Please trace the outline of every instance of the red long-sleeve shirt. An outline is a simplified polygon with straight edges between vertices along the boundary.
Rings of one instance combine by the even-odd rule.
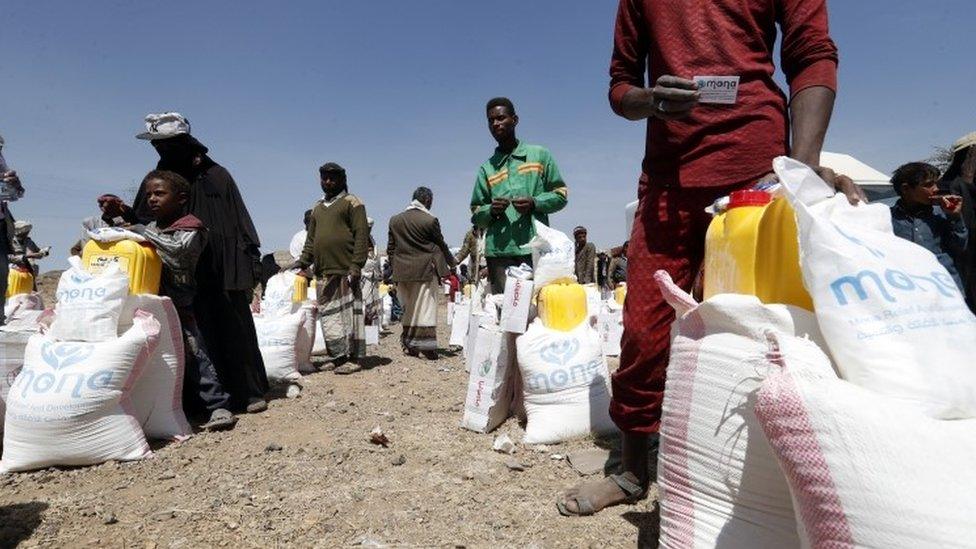
[[[621,115],[621,99],[629,89],[645,86],[645,71],[651,85],[665,73],[689,79],[695,76],[740,76],[738,99],[734,105],[699,104],[687,118],[674,121],[649,118],[641,179],[655,184],[702,187],[750,182],[771,171],[771,159],[788,152],[789,128],[786,97],[774,81],[773,50],[779,23],[783,33],[781,62],[792,96],[810,86],[824,86],[836,90],[837,50],[828,33],[827,0],[620,0],[615,31],[615,43],[610,68],[610,106]]]

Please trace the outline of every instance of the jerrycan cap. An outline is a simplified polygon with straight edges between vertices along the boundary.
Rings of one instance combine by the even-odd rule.
[[[767,206],[772,200],[772,195],[766,191],[752,190],[739,190],[731,193],[728,208],[730,209],[738,207],[755,206]]]

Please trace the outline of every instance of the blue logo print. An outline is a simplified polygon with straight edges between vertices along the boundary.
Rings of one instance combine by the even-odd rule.
[[[64,343],[46,342],[42,345],[41,354],[45,362],[55,370],[60,370],[81,362],[88,358],[94,352],[94,346],[90,344],[78,344]]]
[[[574,358],[580,347],[579,341],[575,339],[569,339],[557,342],[549,345],[542,349],[539,356],[545,361],[551,364],[560,365],[564,365]]]

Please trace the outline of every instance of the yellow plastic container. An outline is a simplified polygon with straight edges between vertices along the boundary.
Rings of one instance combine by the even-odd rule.
[[[799,262],[797,231],[794,214],[786,199],[780,197],[770,201],[770,195],[762,191],[739,191],[731,195],[728,210],[714,217],[706,234],[704,269],[704,295],[706,299],[717,294],[732,293],[755,295],[763,302],[789,304],[813,311],[813,303],[803,285]]]
[[[626,284],[622,283],[615,288],[613,293],[615,301],[620,305],[623,305],[626,297],[627,289]]]
[[[158,294],[162,267],[161,259],[151,245],[128,240],[113,242],[100,242],[91,239],[83,248],[82,259],[82,264],[87,271],[97,274],[113,263],[118,264],[123,272],[128,273],[130,293],[135,294]]]
[[[292,301],[295,303],[302,303],[308,299],[308,295],[309,283],[308,279],[302,276],[296,276],[294,282],[294,287]]]
[[[538,295],[538,314],[545,327],[560,331],[570,331],[576,328],[582,322],[587,319],[588,312],[586,291],[582,285],[575,283],[565,283],[563,284],[548,284],[541,289]]]
[[[385,297],[389,292],[389,285],[385,283],[380,283],[378,287],[378,290],[380,297]]]
[[[6,297],[8,298],[15,295],[32,293],[33,289],[34,278],[32,272],[16,267],[10,267],[8,275]]]
[[[469,298],[471,297],[474,286],[470,283],[465,285],[463,288],[463,293],[464,297]]]

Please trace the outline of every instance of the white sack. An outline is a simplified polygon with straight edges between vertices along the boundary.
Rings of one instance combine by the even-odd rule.
[[[889,208],[882,204],[851,206],[843,195],[837,194],[804,164],[781,156],[774,161],[774,168],[797,215],[803,281],[813,300],[820,327],[843,378],[855,384],[892,397],[931,416],[946,419],[976,417],[976,368],[971,364],[976,353],[976,319],[950,275],[929,250],[893,235]]]
[[[536,319],[517,341],[517,355],[522,381],[527,422],[524,444],[556,443],[584,435],[612,433],[616,429],[609,416],[610,386],[606,360],[602,352],[599,335],[586,322],[569,332],[556,331],[545,327],[540,319]]]
[[[677,311],[663,403],[658,466],[661,514],[660,547],[720,547],[732,549],[750,549],[754,547],[787,548],[800,546],[788,484],[752,409],[760,384],[769,370],[767,355],[774,352],[805,363],[814,363],[831,376],[833,371],[816,344],[798,336],[819,337],[813,313],[785,305],[763,305],[755,296],[720,294],[698,305],[693,298],[675,285],[663,270],[654,275],[664,298]],[[770,345],[767,334],[776,332],[785,346]]]
[[[27,345],[24,366],[11,388],[8,397],[0,472],[22,471],[58,465],[89,465],[111,460],[134,460],[148,457],[152,454],[131,406],[131,387],[141,374],[147,359],[157,344],[160,326],[149,314],[139,316],[132,328],[120,337],[105,342],[59,342],[40,334],[31,337]]]
[[[63,272],[60,278],[56,293],[56,318],[51,328],[50,334],[52,338],[63,341],[103,341],[116,338],[119,318],[129,289],[128,276],[115,264],[110,265],[98,274],[91,274],[83,269],[77,257],[72,257],[70,268]]]
[[[8,319],[13,316],[19,311],[39,311],[44,309],[43,299],[39,293],[35,292],[26,294],[16,294],[7,298],[4,307],[4,316]]]
[[[575,282],[575,244],[566,234],[545,225],[537,220],[533,220],[536,234],[525,247],[531,248],[533,260],[533,279],[534,279],[536,291],[548,284],[559,281]]]
[[[185,349],[180,319],[170,298],[146,294],[128,296],[120,316],[119,329],[120,336],[131,328],[137,311],[145,311],[152,315],[160,325],[159,342],[148,358],[143,372],[131,389],[131,400],[133,411],[148,438],[167,440],[182,440],[192,435],[192,429],[187,421],[183,408],[182,394],[185,371]]]
[[[315,342],[318,323],[317,320],[317,309],[313,302],[307,301],[299,307],[304,313],[303,322],[296,338],[295,352],[296,354],[297,368],[300,373],[311,373],[315,371],[311,358]]]
[[[465,428],[478,432],[489,432],[501,424],[509,417],[513,398],[511,380],[513,374],[512,351],[514,336],[500,331],[497,326],[479,326],[475,331],[475,342],[468,361],[470,374],[467,388],[464,412],[461,425]]]
[[[34,318],[35,323],[31,324],[26,322],[9,322],[14,319],[8,318],[8,324],[0,327],[0,434],[3,430],[3,417],[5,413],[7,397],[10,387],[23,366],[26,347],[30,337],[39,332],[36,321],[41,311],[27,311],[18,313],[18,318],[26,315]]]
[[[621,344],[623,332],[623,309],[612,299],[603,303],[603,305],[597,318],[597,329],[600,336],[602,349],[605,355],[610,356],[619,356],[621,351]]]
[[[786,356],[763,383],[754,409],[789,482],[805,547],[866,547],[892,549],[973,547],[976,539],[976,490],[976,468],[972,467],[976,449],[976,419],[938,420],[905,405],[903,400],[884,396],[837,378],[821,366],[815,370]]]
[[[282,316],[290,314],[296,310],[297,306],[293,301],[295,285],[296,273],[291,271],[284,271],[276,274],[270,278],[265,286],[261,301],[261,314],[265,316]]]
[[[300,379],[301,375],[298,370],[298,358],[296,352],[296,340],[308,313],[307,309],[302,309],[294,313],[284,316],[274,316],[254,315],[254,321],[260,350],[269,382],[273,384],[278,384],[295,382]]]

